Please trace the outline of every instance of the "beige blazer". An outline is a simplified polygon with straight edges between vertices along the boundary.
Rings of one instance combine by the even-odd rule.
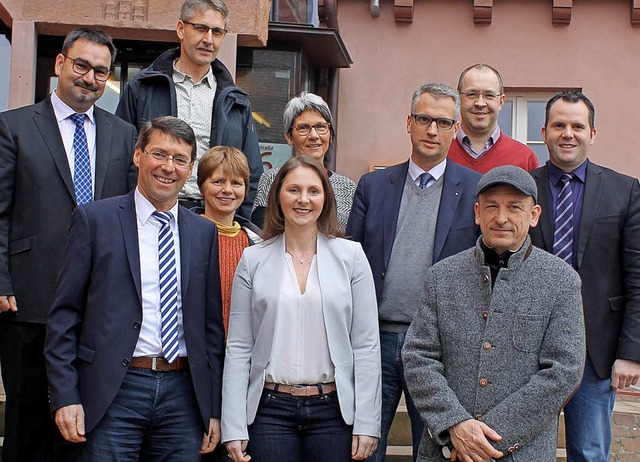
[[[353,434],[379,437],[381,412],[381,370],[377,305],[374,283],[367,259],[359,243],[339,238],[329,238],[319,234],[317,246],[317,261],[323,313],[331,358],[335,368],[335,378],[341,413],[346,423],[353,426]],[[246,248],[238,265],[233,283],[230,320],[223,380],[222,419],[222,441],[248,440],[248,426],[254,421],[265,380],[265,371],[270,360],[276,323],[279,310],[280,284],[285,266],[284,235],[265,242]]]

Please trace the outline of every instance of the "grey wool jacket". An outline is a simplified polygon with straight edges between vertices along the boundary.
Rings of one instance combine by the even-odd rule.
[[[580,383],[585,361],[585,336],[579,276],[569,265],[549,253],[532,246],[528,236],[521,249],[510,256],[507,267],[500,269],[492,290],[490,269],[485,263],[479,237],[475,247],[443,260],[428,270],[422,303],[408,331],[403,351],[406,380],[413,400],[425,424],[418,461],[445,461],[440,446],[450,443],[448,428],[464,420],[475,418],[482,421],[502,436],[502,441],[491,443],[505,455],[500,461],[555,462],[558,413],[564,403]]]

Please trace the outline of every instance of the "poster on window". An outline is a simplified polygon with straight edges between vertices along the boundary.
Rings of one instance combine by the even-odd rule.
[[[264,171],[274,168],[281,167],[292,155],[292,147],[285,143],[259,143],[259,144]]]

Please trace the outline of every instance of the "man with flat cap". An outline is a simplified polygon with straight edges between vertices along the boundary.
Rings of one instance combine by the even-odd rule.
[[[492,169],[478,183],[474,217],[482,232],[475,247],[443,260],[428,270],[422,303],[408,331],[403,353],[405,376],[411,395],[425,425],[418,461],[485,461],[510,456],[509,460],[530,462],[555,460],[558,415],[563,404],[579,384],[585,360],[585,341],[579,275],[561,260],[531,245],[528,230],[537,224],[541,209],[537,202],[537,187],[530,175],[520,167],[505,166]]]

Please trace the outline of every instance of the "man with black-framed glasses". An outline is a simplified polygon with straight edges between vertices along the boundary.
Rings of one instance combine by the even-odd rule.
[[[506,98],[502,78],[497,70],[486,64],[474,64],[463,71],[460,75],[457,88],[460,94],[461,102],[461,124],[455,139],[452,143],[448,155],[451,160],[481,173],[485,173],[497,166],[514,165],[529,171],[539,167],[539,161],[537,156],[531,148],[511,138],[501,131],[498,125],[498,118]]]
[[[136,171],[132,158],[137,135],[134,127],[94,105],[102,97],[116,51],[110,37],[94,29],[79,29],[68,34],[55,61],[56,88],[44,101],[0,114],[0,357],[6,396],[5,429],[2,462],[26,461],[73,460],[63,447],[52,448],[52,441],[57,434],[50,415],[43,348],[47,315],[53,299],[57,274],[73,210],[78,205],[128,192],[136,185]]]
[[[388,434],[402,393],[404,393],[412,431],[414,461],[417,457],[418,449],[424,428],[419,414],[408,392],[400,354],[408,328],[419,306],[427,269],[440,260],[473,246],[480,232],[474,220],[475,189],[481,175],[446,159],[449,147],[457,132],[460,103],[458,92],[443,83],[421,85],[413,94],[410,111],[406,120],[406,128],[411,140],[411,154],[407,162],[364,175],[358,184],[345,234],[362,244],[372,269],[378,300],[382,365],[382,409],[381,436],[377,451],[368,461],[382,462],[385,456]]]
[[[211,146],[222,145],[235,147],[242,151],[247,158],[250,169],[250,190],[238,212],[246,218],[250,218],[259,178],[263,171],[259,147],[252,116],[251,106],[246,92],[236,86],[229,71],[217,57],[227,31],[229,18],[228,8],[222,0],[186,0],[182,6],[176,30],[181,47],[169,50],[158,57],[150,66],[139,73],[125,88],[116,112],[118,116],[141,129],[144,123],[160,116],[171,115],[179,118],[190,124],[196,133],[198,160]],[[202,199],[194,173],[187,181],[180,195],[180,202],[187,207],[202,206]],[[197,173],[197,160],[193,170]]]

